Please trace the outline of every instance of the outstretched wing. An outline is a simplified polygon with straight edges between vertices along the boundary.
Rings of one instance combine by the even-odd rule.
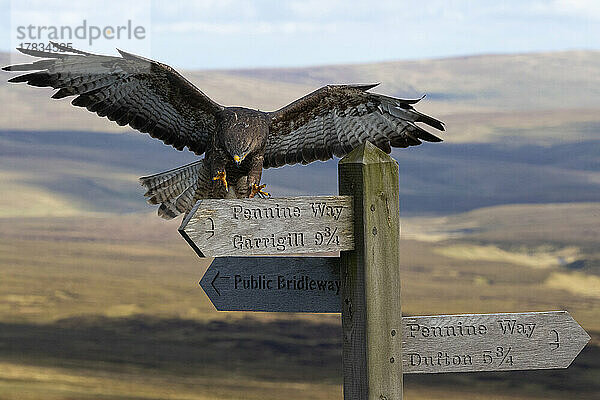
[[[270,114],[271,124],[264,159],[265,168],[300,163],[306,164],[318,160],[327,160],[334,156],[341,157],[365,141],[369,141],[389,154],[391,147],[406,147],[420,144],[422,140],[438,143],[441,139],[428,132],[415,123],[420,122],[442,131],[444,127],[442,122],[417,111],[412,107],[421,99],[407,100],[366,92],[378,84],[369,85],[331,85],[323,87]]]
[[[72,100],[73,105],[83,107],[122,126],[127,124],[137,130],[148,134],[181,151],[186,146],[198,155],[204,153],[210,138],[216,131],[216,115],[223,107],[213,101],[177,72],[168,66],[155,61],[120,51],[121,57],[116,57],[92,54],[54,44],[62,52],[46,52],[19,48],[21,52],[28,55],[45,58],[28,64],[13,65],[2,68],[8,71],[36,71],[12,78],[8,82],[25,82],[32,86],[49,87],[60,89],[51,97],[57,99],[69,96],[77,96]]]

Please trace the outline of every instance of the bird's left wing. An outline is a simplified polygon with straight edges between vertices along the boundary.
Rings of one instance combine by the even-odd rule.
[[[24,54],[45,58],[28,64],[12,65],[2,68],[8,71],[25,71],[30,73],[12,78],[9,82],[25,82],[32,86],[49,87],[59,89],[52,97],[57,99],[69,96],[76,96],[71,103],[76,106],[84,107],[100,116],[104,116],[122,126],[127,124],[139,131],[146,133],[181,151],[186,146],[192,151],[199,155],[205,152],[210,137],[216,133],[216,115],[223,107],[212,100],[172,68],[164,64],[118,50],[122,57],[98,55],[54,44],[60,52],[47,52],[35,50],[19,49]]]
[[[366,92],[377,84],[369,85],[328,85],[317,90],[270,114],[271,124],[264,157],[264,167],[266,168],[298,163],[306,164],[318,160],[327,160],[335,156],[342,157],[360,144],[368,141],[389,153],[392,147],[406,147],[420,144],[422,140],[438,143],[441,139],[428,132],[415,123],[420,122],[442,131],[444,127],[442,122],[417,111],[412,107],[421,99],[407,100]]]

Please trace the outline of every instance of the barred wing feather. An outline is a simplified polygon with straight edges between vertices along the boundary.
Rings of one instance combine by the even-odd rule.
[[[198,155],[204,153],[209,143],[209,139],[216,131],[216,114],[224,108],[213,101],[172,68],[164,64],[128,53],[119,50],[121,57],[98,55],[56,45],[61,52],[48,52],[24,49],[18,49],[24,54],[44,58],[31,63],[7,66],[2,69],[10,71],[27,71],[27,74],[14,77],[9,82],[25,82],[33,86],[58,88],[52,97],[58,99],[70,96],[77,96],[72,100],[73,105],[83,107],[122,126],[128,125],[137,130],[146,133],[181,151],[186,146]]]
[[[378,84],[368,85],[331,85],[323,87],[270,114],[271,118],[271,126],[265,152],[264,163],[265,168],[301,163],[306,164],[318,160],[327,160],[334,156],[342,157],[360,144],[369,141],[389,154],[391,147],[406,147],[420,144],[422,140],[433,142],[438,142],[442,140],[416,124],[423,123],[443,132],[445,125],[440,121],[417,111],[412,106],[421,99],[401,99],[368,92],[372,88]]]

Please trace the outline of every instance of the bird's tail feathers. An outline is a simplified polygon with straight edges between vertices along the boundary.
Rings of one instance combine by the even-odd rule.
[[[207,196],[210,191],[211,180],[203,159],[195,162],[161,173],[149,176],[139,178],[140,184],[147,189],[145,195],[149,204],[160,204],[158,211],[158,215],[166,219],[171,219],[180,214],[189,212],[198,200]]]

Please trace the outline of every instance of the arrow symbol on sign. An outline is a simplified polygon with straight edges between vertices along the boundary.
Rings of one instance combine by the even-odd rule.
[[[212,238],[215,234],[215,226],[214,221],[212,218],[208,217],[207,219],[210,223],[212,227],[204,232],[211,235],[206,238],[208,239]]]
[[[230,279],[230,277],[229,276],[225,276],[221,277],[220,276],[220,272],[217,270],[216,274],[212,280],[211,283],[212,288],[214,289],[217,294],[217,295],[221,296],[221,294],[219,290],[215,284],[217,280],[219,277],[222,279]]]
[[[557,346],[552,349],[554,350],[558,349],[560,346],[559,336],[558,332],[554,329],[550,331],[555,334],[556,338],[557,339],[553,342],[550,342],[549,345],[552,346]]]

